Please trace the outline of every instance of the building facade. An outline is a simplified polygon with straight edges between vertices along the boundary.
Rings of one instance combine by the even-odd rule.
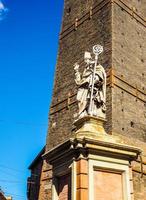
[[[0,200],[12,200],[12,197],[8,196],[10,197],[6,197],[1,189],[0,190]]]
[[[54,88],[51,106],[49,116],[49,127],[46,148],[46,152],[50,150],[73,136],[75,132],[75,128],[73,124],[74,120],[74,114],[78,111],[76,98],[77,88],[74,79],[74,63],[78,61],[83,69],[83,55],[85,51],[90,51],[93,45],[100,44],[104,47],[104,52],[100,58],[100,62],[105,68],[107,76],[107,108],[106,112],[107,120],[105,124],[105,128],[108,134],[119,136],[125,144],[134,145],[142,149],[142,154],[132,165],[134,190],[132,191],[133,195],[136,200],[145,200],[146,196],[146,85],[145,55],[146,47],[146,0],[88,0],[84,1],[76,0],[65,0],[64,13],[60,35],[58,57],[56,69]],[[51,200],[52,184],[52,167],[44,160],[43,168],[41,176],[41,186],[39,196],[39,200]]]
[[[40,181],[42,168],[43,162],[42,156],[45,152],[45,146],[39,153],[36,157],[31,164],[28,169],[30,170],[30,177],[28,177],[27,182],[27,199],[30,200],[38,200],[39,193],[40,189]]]

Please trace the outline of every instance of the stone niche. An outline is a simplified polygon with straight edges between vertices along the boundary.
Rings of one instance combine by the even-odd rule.
[[[44,158],[48,163],[52,165],[53,173],[52,198],[52,200],[133,200],[133,191],[132,172],[130,163],[137,158],[137,156],[142,152],[138,148],[114,142],[108,141],[104,141],[93,138],[81,137],[83,138],[72,138],[64,143],[49,151],[45,153]]]

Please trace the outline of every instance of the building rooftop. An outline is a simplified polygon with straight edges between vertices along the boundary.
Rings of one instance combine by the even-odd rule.
[[[32,169],[36,164],[37,163],[38,163],[41,158],[42,160],[42,156],[45,152],[45,145],[36,157],[32,162],[28,168],[28,169]]]
[[[0,187],[0,200],[12,200],[12,197],[8,196],[10,197],[6,197],[4,194],[4,193]]]

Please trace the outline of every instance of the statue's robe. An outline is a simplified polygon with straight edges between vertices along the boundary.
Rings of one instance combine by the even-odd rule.
[[[89,105],[91,96],[91,92],[93,73],[93,65],[90,65],[84,70],[82,76],[81,76],[79,72],[77,73],[76,74],[76,80],[75,78],[76,83],[78,86],[77,98],[79,109],[79,117],[82,117],[89,114]],[[106,74],[104,69],[101,65],[97,65],[96,67],[94,81],[94,89],[92,103],[93,115],[97,117],[98,113],[97,111],[98,109],[102,109],[103,113],[105,110],[106,86]]]

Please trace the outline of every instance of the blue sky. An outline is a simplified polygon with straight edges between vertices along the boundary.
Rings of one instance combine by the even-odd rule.
[[[0,0],[0,151],[1,155],[0,162],[0,185],[6,195],[8,194],[12,194],[14,200],[26,200],[26,180],[29,173],[27,168],[33,159],[41,149],[45,143],[47,131],[49,104],[50,105],[53,82],[54,71],[56,60],[58,44],[58,36],[60,29],[61,18],[63,7],[63,0],[51,1],[53,0]]]

